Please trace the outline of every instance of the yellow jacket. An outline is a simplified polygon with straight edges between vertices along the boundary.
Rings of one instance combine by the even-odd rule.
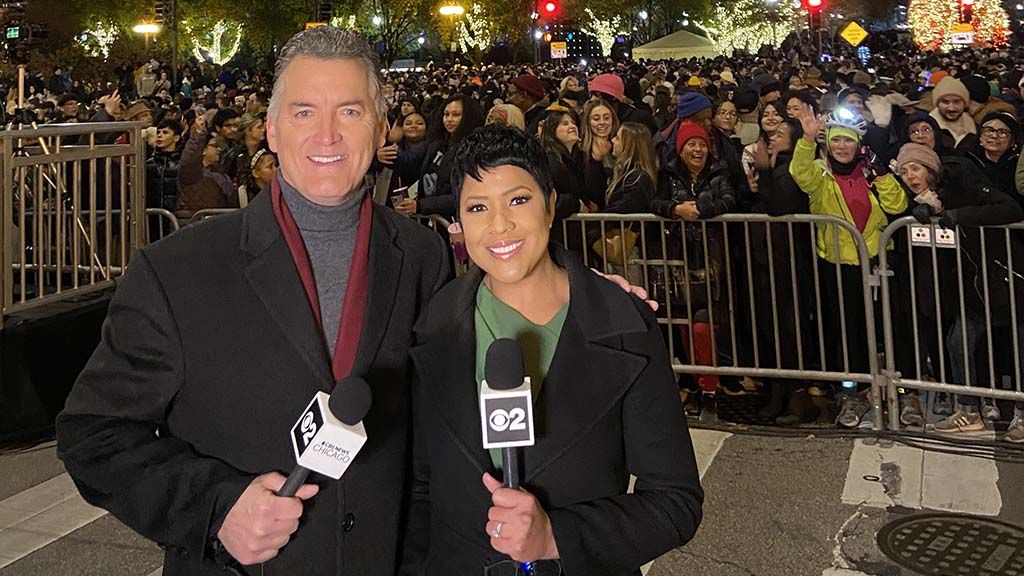
[[[809,196],[811,213],[836,217],[852,223],[853,219],[838,184],[824,161],[815,159],[815,145],[801,138],[796,144],[790,167],[790,173],[799,187]],[[873,181],[872,187],[876,193],[869,193],[872,210],[863,233],[869,257],[877,257],[881,232],[887,227],[888,221],[883,211],[890,214],[899,214],[905,211],[908,205],[907,194],[892,174],[888,174]],[[829,224],[818,225],[817,240],[818,255],[833,263],[839,262],[843,264],[858,265],[859,261],[856,244],[850,232],[841,226]],[[835,254],[837,233],[839,253]]]

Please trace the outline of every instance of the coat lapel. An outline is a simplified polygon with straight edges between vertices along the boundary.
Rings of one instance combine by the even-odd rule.
[[[329,393],[334,384],[327,349],[291,255],[274,215],[269,193],[258,195],[245,211],[241,237],[242,249],[252,257],[245,270],[245,276],[270,315],[284,334],[286,339],[308,366],[315,378],[317,388]]]
[[[375,358],[390,321],[403,267],[403,253],[395,241],[395,232],[380,211],[387,209],[375,204],[373,208],[373,221],[370,240],[368,288],[361,332],[357,354],[351,373],[356,376],[366,374]]]
[[[433,399],[433,405],[425,408],[436,410],[447,434],[480,472],[488,471],[495,474],[489,454],[483,447],[479,407],[479,394],[475,377],[476,355],[476,340],[474,320],[475,293],[483,276],[476,267],[458,280],[453,296],[444,308],[435,313],[442,318],[450,318],[438,329],[422,336],[423,343],[409,350],[416,368],[417,385],[426,387],[425,397]]]
[[[588,269],[574,256],[559,249],[554,254],[556,261],[568,271],[571,291],[570,306],[551,365],[534,409],[535,445],[523,449],[524,483],[528,483],[571,448],[616,405],[647,365],[647,358],[620,350],[622,334],[643,331],[647,329],[631,306],[616,306],[622,299],[621,289],[605,281]]]

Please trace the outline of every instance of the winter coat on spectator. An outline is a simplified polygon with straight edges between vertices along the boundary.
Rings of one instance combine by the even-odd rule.
[[[146,172],[146,208],[160,208],[171,211],[175,211],[177,204],[177,186],[180,157],[180,151],[166,152],[157,149],[152,156],[147,159],[145,164]]]
[[[999,160],[995,161],[990,160],[981,146],[980,141],[976,140],[970,147],[962,151],[963,155],[976,164],[999,190],[1011,196],[1018,195],[1016,180],[1016,175],[1020,153],[1011,148]]]
[[[180,216],[189,217],[198,210],[237,207],[238,204],[231,179],[226,175],[209,169],[203,165],[203,151],[207,142],[207,134],[194,131],[182,152],[178,173],[178,197],[177,210]]]

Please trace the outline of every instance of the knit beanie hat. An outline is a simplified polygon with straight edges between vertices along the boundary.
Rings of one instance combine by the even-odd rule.
[[[534,75],[522,75],[512,80],[512,84],[520,90],[530,95],[539,100],[543,100],[546,95],[546,91],[540,79]]]
[[[854,129],[843,126],[830,126],[827,130],[827,140],[831,140],[834,137],[840,136],[848,138],[860,143],[861,137]]]
[[[966,86],[958,79],[948,76],[940,81],[935,87],[932,94],[933,102],[937,102],[945,96],[950,95],[958,96],[963,99],[965,105],[970,99],[970,95]]]
[[[615,74],[601,74],[592,79],[588,84],[588,90],[592,93],[596,92],[610,96],[621,103],[625,97],[625,86],[621,77]]]
[[[963,80],[963,84],[966,88],[968,92],[970,100],[979,103],[987,103],[990,97],[991,93],[989,84],[985,78],[977,75],[972,75]]]
[[[676,137],[676,153],[680,154],[686,142],[694,138],[699,138],[703,140],[705,144],[710,145],[707,133],[702,126],[696,123],[683,121],[678,127]]]
[[[698,92],[685,92],[679,98],[677,110],[677,118],[690,118],[703,110],[711,108],[711,102],[705,95]]]
[[[759,96],[757,92],[753,90],[748,89],[736,94],[733,98],[733,102],[740,114],[744,114],[752,112],[756,110],[759,102]]]
[[[936,173],[940,172],[941,162],[936,152],[932,149],[926,146],[915,143],[906,143],[900,149],[897,158],[897,166],[901,169],[906,163],[913,162],[925,167]]]

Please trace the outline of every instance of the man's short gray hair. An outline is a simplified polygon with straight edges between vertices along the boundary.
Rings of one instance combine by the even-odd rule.
[[[284,87],[284,72],[293,59],[300,56],[328,60],[355,60],[362,63],[367,72],[370,93],[377,122],[386,117],[387,110],[382,90],[383,81],[380,70],[380,62],[377,54],[364,38],[351,30],[325,26],[320,26],[300,32],[291,37],[281,50],[276,64],[273,89],[267,114],[276,120]]]

